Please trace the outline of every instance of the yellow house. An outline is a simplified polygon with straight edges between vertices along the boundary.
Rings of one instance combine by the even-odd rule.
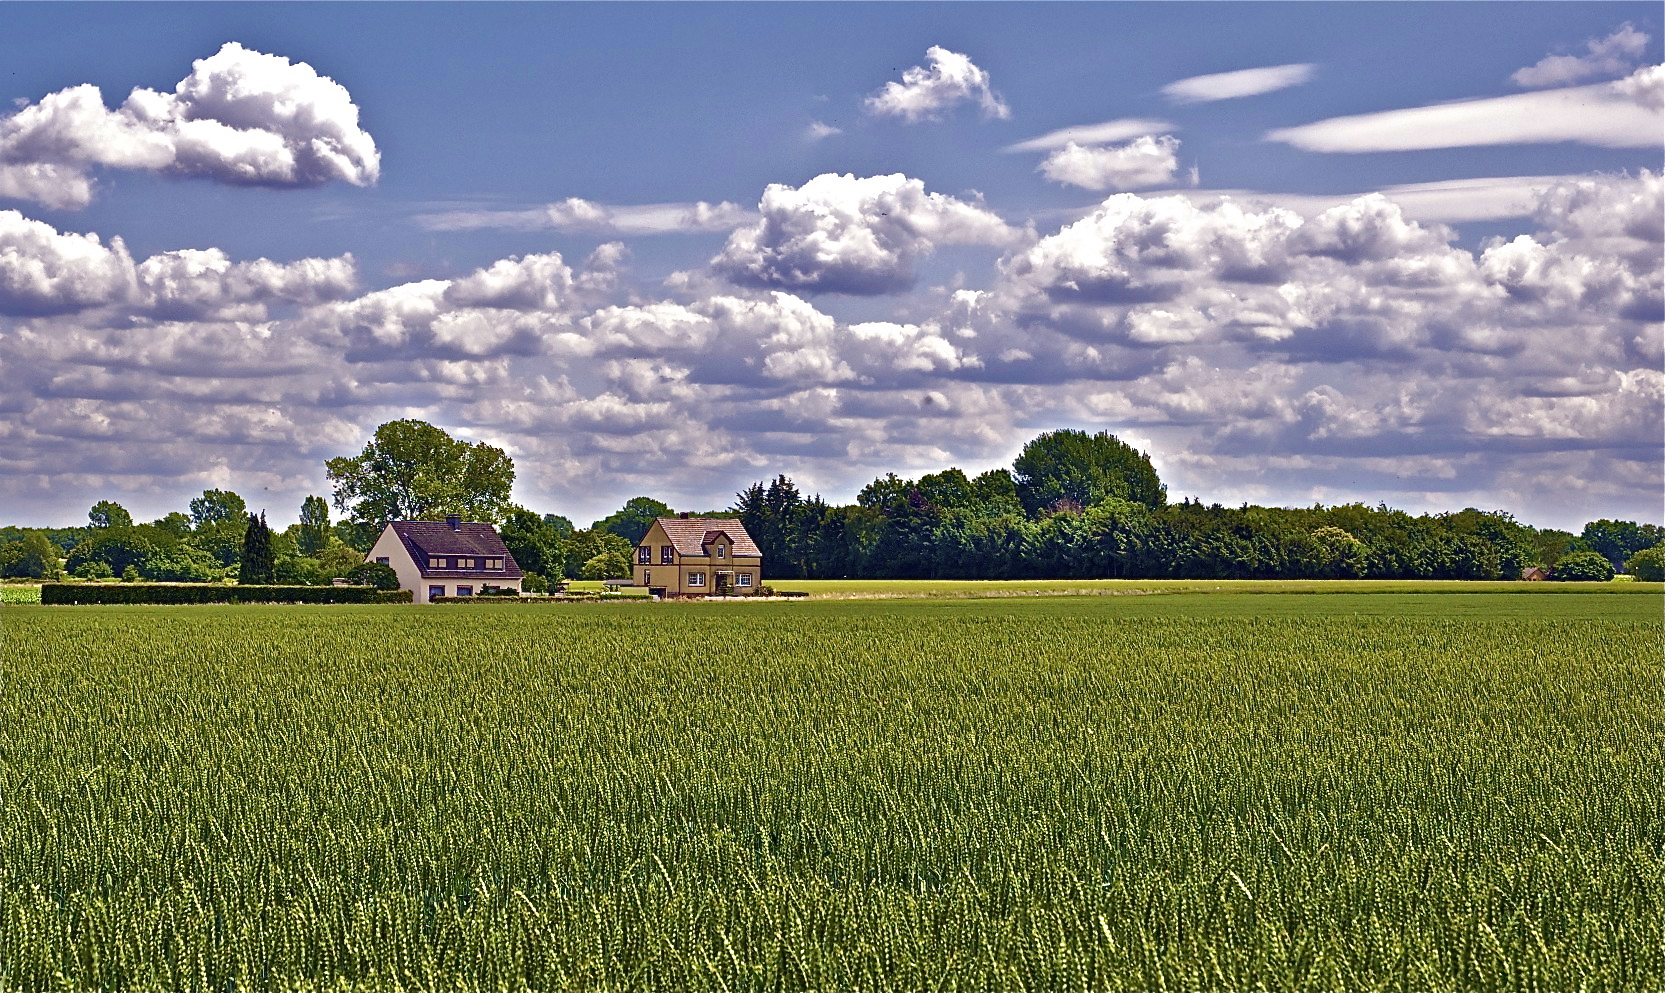
[[[761,583],[761,553],[738,519],[683,515],[657,518],[637,547],[632,584],[661,596],[695,596],[753,592]]]

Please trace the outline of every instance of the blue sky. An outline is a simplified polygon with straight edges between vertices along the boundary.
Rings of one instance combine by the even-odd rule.
[[[783,472],[837,501],[880,473],[1006,465],[1028,437],[1060,426],[1108,430],[1149,449],[1172,493],[1228,503],[1384,502],[1416,511],[1482,506],[1558,527],[1608,515],[1659,520],[1661,500],[1660,10],[1657,4],[1200,4],[378,5],[8,5],[0,73],[0,369],[6,377],[0,495],[12,523],[69,524],[102,497],[156,517],[209,486],[228,486],[287,521],[307,493],[326,492],[321,460],[357,451],[382,420],[414,415],[512,453],[521,503],[588,523],[640,493],[696,510],[725,505],[748,482]]]

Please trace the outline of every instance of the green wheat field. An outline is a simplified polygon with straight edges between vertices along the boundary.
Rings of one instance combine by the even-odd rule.
[[[5,607],[0,703],[0,987],[17,990],[1636,990],[1662,988],[1661,596],[1633,593],[1203,595],[682,605],[629,603],[549,607]]]

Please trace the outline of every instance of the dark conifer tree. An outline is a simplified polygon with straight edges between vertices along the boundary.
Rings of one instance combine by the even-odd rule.
[[[275,584],[275,558],[272,546],[271,533],[262,511],[258,517],[251,513],[245,533],[238,578],[240,584]]]

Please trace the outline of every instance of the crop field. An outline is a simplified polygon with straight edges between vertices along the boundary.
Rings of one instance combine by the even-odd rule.
[[[1660,595],[1351,593],[885,601],[433,607],[5,607],[0,693],[0,989],[1160,990],[1656,990],[1662,987]]]

